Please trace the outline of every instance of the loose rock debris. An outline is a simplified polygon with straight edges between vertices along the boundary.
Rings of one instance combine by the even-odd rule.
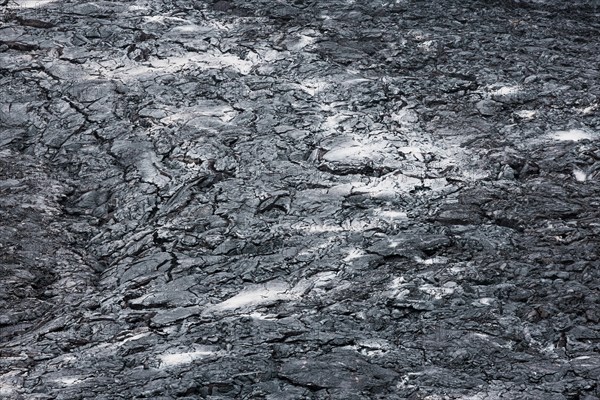
[[[517,1],[279,1],[273,0],[84,2],[11,0],[2,2],[0,40],[0,397],[10,399],[225,399],[600,399],[600,242],[600,116],[600,5],[594,1],[521,0]]]

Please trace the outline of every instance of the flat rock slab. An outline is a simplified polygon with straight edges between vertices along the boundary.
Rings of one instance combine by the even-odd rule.
[[[279,372],[280,376],[296,384],[314,389],[342,389],[359,392],[365,390],[387,387],[397,379],[398,374],[393,371],[371,364],[364,360],[341,354],[331,354],[318,357],[318,358],[291,360],[283,364]]]

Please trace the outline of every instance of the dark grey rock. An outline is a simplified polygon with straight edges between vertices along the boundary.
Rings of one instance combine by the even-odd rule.
[[[589,2],[549,0],[494,2],[288,1],[254,0],[79,3],[4,1],[0,45],[0,395],[8,399],[253,398],[280,399],[597,398],[599,314],[598,208],[600,165],[597,56],[598,11]]]
[[[496,115],[502,111],[503,106],[499,101],[489,100],[482,100],[476,103],[475,107],[480,114],[484,116],[492,116]]]
[[[354,392],[358,391],[388,387],[397,377],[396,373],[376,365],[371,364],[353,355],[335,354],[324,355],[315,359],[295,359],[284,363],[279,372],[279,376],[295,384],[312,389],[343,389]]]

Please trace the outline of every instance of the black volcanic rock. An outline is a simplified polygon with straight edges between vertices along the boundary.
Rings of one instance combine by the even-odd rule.
[[[600,81],[598,70],[600,8],[585,0],[456,1],[221,0],[144,2],[3,2],[0,35],[0,399],[518,399],[599,399],[599,273]]]

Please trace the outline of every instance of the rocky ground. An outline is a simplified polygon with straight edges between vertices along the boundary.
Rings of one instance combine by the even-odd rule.
[[[600,5],[597,1],[233,0],[94,1],[3,0],[0,13],[0,398],[13,399],[552,399],[592,400],[600,398],[600,71]]]

